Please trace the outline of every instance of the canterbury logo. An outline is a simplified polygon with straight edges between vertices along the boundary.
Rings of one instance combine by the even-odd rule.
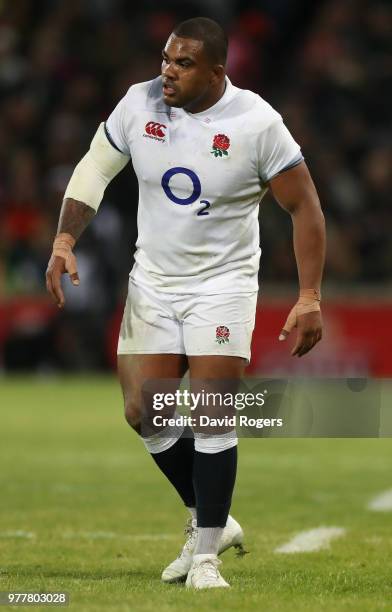
[[[145,131],[148,135],[155,136],[159,138],[164,138],[165,136],[166,125],[155,122],[151,121],[147,123],[145,127]]]

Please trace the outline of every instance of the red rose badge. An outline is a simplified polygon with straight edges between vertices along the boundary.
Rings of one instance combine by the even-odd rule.
[[[226,135],[222,134],[216,134],[213,140],[212,149],[211,153],[216,157],[228,156],[228,150],[230,146],[230,140]]]
[[[220,344],[227,343],[229,342],[230,332],[229,328],[225,326],[218,326],[216,329],[216,341]]]

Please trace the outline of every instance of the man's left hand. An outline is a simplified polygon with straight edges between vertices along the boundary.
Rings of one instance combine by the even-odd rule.
[[[297,330],[297,334],[296,343],[290,355],[301,357],[312,349],[322,338],[322,320],[320,311],[314,311],[297,316],[297,322],[296,326]],[[285,339],[288,335],[288,331],[282,330],[279,339]]]

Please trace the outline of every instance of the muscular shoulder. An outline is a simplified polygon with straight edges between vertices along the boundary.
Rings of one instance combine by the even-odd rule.
[[[237,88],[236,94],[232,100],[232,110],[238,117],[242,117],[244,127],[247,132],[251,132],[255,135],[261,134],[276,122],[281,120],[281,115],[265,100],[257,94],[249,90],[244,90]]]
[[[112,144],[121,152],[130,156],[130,148],[133,137],[135,127],[140,116],[144,113],[153,111],[168,114],[168,107],[164,104],[161,83],[161,77],[152,80],[136,84],[131,86],[124,97],[120,100],[116,107],[106,121],[106,130],[110,137]]]
[[[133,112],[140,110],[148,110],[167,111],[167,107],[163,101],[161,78],[160,76],[155,79],[135,84],[129,88],[124,98],[125,107]]]

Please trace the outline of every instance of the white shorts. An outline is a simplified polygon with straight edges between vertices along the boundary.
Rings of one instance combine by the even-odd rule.
[[[131,279],[121,327],[118,346],[118,354],[160,354],[164,353],[183,354],[191,356],[204,355],[214,355],[237,356],[250,360],[250,349],[252,334],[254,327],[257,298],[257,292],[235,294],[235,293],[211,295],[184,295],[161,292],[150,287],[136,285]]]

